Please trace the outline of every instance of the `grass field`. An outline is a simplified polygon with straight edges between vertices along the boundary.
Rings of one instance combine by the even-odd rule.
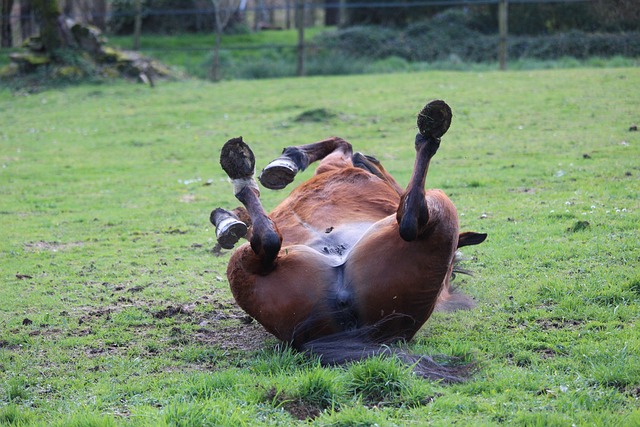
[[[0,425],[95,426],[305,425],[358,426],[427,425],[640,426],[640,133],[628,129],[640,121],[640,68],[503,72],[442,72],[210,83],[191,81],[159,84],[155,89],[124,83],[78,87],[23,96],[0,90]],[[331,135],[344,136],[358,150],[377,156],[403,186],[412,169],[416,112],[431,98],[445,98],[455,112],[452,126],[430,168],[427,186],[443,189],[457,205],[462,229],[489,233],[487,242],[464,251],[475,277],[457,278],[459,285],[479,302],[475,311],[433,315],[409,347],[413,353],[459,356],[477,363],[477,373],[465,384],[447,385],[420,380],[395,361],[375,359],[342,368],[325,368],[283,348],[235,306],[224,275],[230,252],[214,253],[214,233],[207,219],[212,208],[237,206],[231,188],[218,164],[219,149],[228,138],[242,135],[255,149],[259,169],[289,145],[315,141]],[[326,121],[297,122],[303,112],[321,108],[330,112]],[[287,192],[262,191],[267,210],[274,207]]]

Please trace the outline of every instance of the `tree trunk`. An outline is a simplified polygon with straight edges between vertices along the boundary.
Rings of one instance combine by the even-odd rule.
[[[54,55],[57,50],[64,46],[64,40],[60,25],[60,10],[57,4],[56,0],[32,0],[33,9],[40,24],[40,34],[42,43],[45,50],[49,55]]]
[[[34,28],[33,21],[33,13],[31,4],[31,0],[20,0],[20,23],[22,40],[25,40],[33,35]]]
[[[12,47],[13,43],[12,36],[11,13],[13,6],[14,0],[2,0],[1,6],[0,15],[1,31],[0,35],[1,41],[1,47]]]
[[[107,7],[106,0],[94,0],[92,3],[92,9],[91,13],[93,22],[91,23],[96,26],[101,30],[105,31],[106,27],[106,23]]]

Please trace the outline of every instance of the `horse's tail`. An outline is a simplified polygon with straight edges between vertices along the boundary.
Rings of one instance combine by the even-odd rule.
[[[394,357],[411,368],[415,374],[427,379],[451,383],[460,383],[470,376],[472,369],[472,363],[450,363],[456,361],[454,357],[445,358],[441,364],[431,357],[414,355],[394,344],[386,344],[373,341],[370,337],[372,327],[362,327],[357,329],[339,332],[310,341],[298,346],[300,350],[313,357],[318,357],[322,366],[342,365],[363,360],[372,357]]]

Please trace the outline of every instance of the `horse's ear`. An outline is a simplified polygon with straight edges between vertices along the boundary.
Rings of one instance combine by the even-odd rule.
[[[459,234],[459,238],[457,248],[461,248],[461,247],[473,245],[477,245],[485,241],[487,234],[485,233],[468,232],[464,232]]]

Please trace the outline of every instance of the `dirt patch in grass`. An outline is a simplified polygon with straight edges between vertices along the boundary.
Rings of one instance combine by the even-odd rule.
[[[540,356],[543,360],[550,359],[554,359],[552,358],[556,357],[556,352],[552,349],[540,349],[542,350],[538,350],[538,352]]]
[[[213,326],[209,328],[203,328],[199,330],[193,338],[199,343],[217,346],[225,350],[250,352],[259,350],[267,345],[265,341],[272,339],[272,336],[265,331],[260,324],[254,322],[250,324],[245,324],[239,323],[226,326]]]
[[[293,417],[299,420],[312,420],[319,416],[322,409],[319,405],[306,402],[300,399],[289,396],[285,393],[280,392],[275,388],[270,388],[265,395],[265,400],[272,403],[275,407],[281,407]]]
[[[167,332],[167,337],[174,337],[179,336],[179,341],[185,343],[189,342],[205,345],[218,347],[231,353],[257,351],[269,344],[265,341],[274,340],[272,336],[260,325],[232,302],[218,301],[214,300],[203,303],[199,301],[194,303],[169,305],[161,309],[149,307],[148,301],[134,301],[126,299],[127,304],[118,304],[95,308],[87,308],[85,314],[79,317],[78,325],[82,327],[76,331],[75,335],[86,335],[91,333],[91,328],[86,326],[100,319],[108,321],[115,314],[126,308],[136,307],[148,312],[154,320],[161,321],[168,318],[175,318],[176,322]],[[179,324],[189,324],[198,326],[194,334],[188,336],[180,330]],[[133,326],[129,328],[142,334],[146,326]],[[206,304],[207,312],[197,311],[198,305]],[[117,351],[117,348],[110,348],[109,352]],[[91,356],[98,354],[90,349]],[[162,328],[160,324],[154,327]]]
[[[562,319],[563,320],[553,319],[540,319],[535,322],[544,330],[572,329],[580,327],[584,322],[576,320]]]
[[[68,242],[70,243],[52,242],[38,241],[36,242],[29,242],[24,245],[26,250],[37,251],[50,251],[54,252],[71,248],[84,246],[84,242]]]

